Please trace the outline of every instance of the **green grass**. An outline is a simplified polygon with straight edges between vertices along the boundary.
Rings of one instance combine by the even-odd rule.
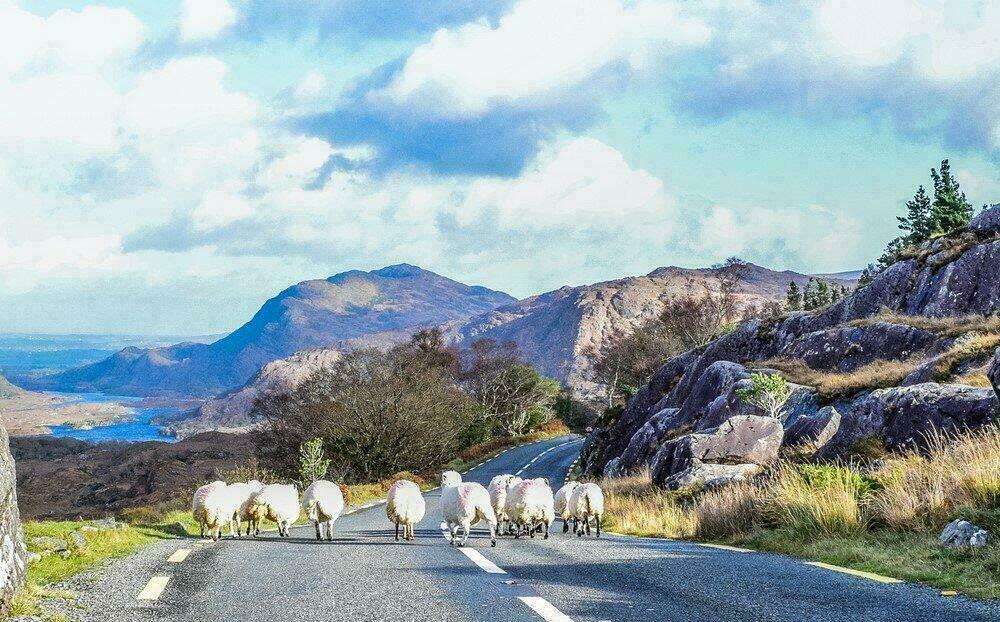
[[[728,543],[760,550],[780,553],[925,584],[946,590],[956,590],[974,598],[985,599],[1000,598],[1000,551],[995,545],[979,550],[953,550],[941,548],[934,536],[880,530],[857,536],[846,537],[824,536],[805,538],[788,529],[757,530],[748,536],[728,539]]]

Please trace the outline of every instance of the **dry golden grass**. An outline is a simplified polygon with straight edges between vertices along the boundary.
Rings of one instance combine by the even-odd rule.
[[[914,454],[888,461],[873,475],[882,483],[882,489],[876,493],[867,505],[873,519],[896,530],[920,532],[933,532],[955,517],[956,513],[963,509],[976,511],[1000,513],[1000,427],[995,426],[985,430],[961,436],[937,435],[931,438],[929,448],[925,456]]]
[[[969,333],[956,340],[952,347],[938,358],[935,366],[934,379],[939,382],[948,380],[952,377],[957,366],[962,362],[990,357],[1000,344],[1000,333]]]
[[[676,538],[690,538],[694,536],[696,520],[692,512],[684,507],[675,494],[668,492],[653,485],[648,469],[636,474],[618,478],[605,479],[601,483],[605,496],[605,510],[607,518],[607,529],[637,535]]]
[[[987,316],[979,315],[974,315],[947,317],[935,317],[920,315],[908,315],[885,311],[877,315],[848,322],[846,326],[859,327],[865,327],[880,322],[905,325],[932,332],[938,335],[956,337],[970,332],[991,333],[1000,332],[1000,316],[996,315]]]
[[[785,464],[778,468],[763,509],[770,522],[802,535],[855,535],[863,529],[861,504],[863,498],[861,480],[851,469],[839,467],[821,469],[822,477],[814,477],[793,465]]]
[[[693,507],[694,518],[696,523],[695,534],[700,539],[725,539],[750,533],[760,526],[766,504],[766,491],[760,486],[747,482],[741,482],[708,492],[698,498]]]
[[[828,372],[811,369],[802,360],[784,359],[772,359],[756,362],[755,366],[777,369],[791,382],[815,387],[818,391],[821,399],[828,401],[837,398],[850,396],[862,391],[897,386],[923,362],[919,358],[914,358],[902,361],[886,360],[878,360],[861,367],[852,372]]]

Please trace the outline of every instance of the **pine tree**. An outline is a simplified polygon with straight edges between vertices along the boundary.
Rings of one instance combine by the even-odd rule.
[[[832,299],[829,284],[823,280],[819,280],[817,286],[816,302],[818,308],[824,307],[831,303]]]
[[[810,278],[806,283],[803,294],[803,306],[805,310],[813,310],[818,308],[816,292],[816,284],[814,279]]]
[[[839,301],[843,296],[842,288],[837,286],[836,284],[831,284],[829,290],[830,288],[830,302],[835,303]]]
[[[973,208],[960,188],[958,181],[951,175],[949,160],[945,159],[941,162],[940,173],[932,168],[931,173],[934,189],[934,198],[930,213],[930,223],[931,231],[937,233],[946,233],[968,224],[973,215]]]
[[[906,237],[909,243],[919,243],[928,239],[934,232],[931,216],[932,203],[921,184],[913,198],[906,203],[907,213],[906,217],[897,217],[899,229],[909,233]]]
[[[788,287],[786,297],[786,309],[789,311],[798,311],[803,309],[803,301],[801,289],[799,287],[794,281],[791,281]]]
[[[873,279],[874,275],[877,271],[875,264],[872,263],[868,264],[859,277],[858,283],[855,290],[860,289],[870,284]]]

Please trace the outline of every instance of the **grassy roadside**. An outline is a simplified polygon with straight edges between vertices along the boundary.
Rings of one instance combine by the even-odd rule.
[[[947,550],[937,543],[943,525],[955,518],[964,518],[995,534],[1000,533],[1000,427],[953,439],[938,438],[926,455],[885,456],[870,464],[856,463],[841,465],[783,462],[755,480],[704,492],[671,492],[652,486],[648,472],[601,481],[606,494],[607,530],[633,535],[675,538],[741,546],[799,557],[913,581],[983,599],[1000,599],[1000,544],[995,540],[979,550]]]
[[[132,508],[121,513],[122,528],[97,531],[85,531],[92,521],[26,521],[24,528],[29,551],[42,554],[44,547],[32,543],[35,538],[54,538],[65,543],[66,553],[51,553],[29,564],[27,583],[13,605],[10,617],[35,616],[55,622],[62,620],[41,609],[41,601],[50,598],[74,599],[73,592],[57,590],[54,586],[110,560],[130,555],[144,545],[167,539],[176,539],[198,536],[198,527],[187,508],[188,500],[184,498],[169,506]],[[561,421],[553,421],[535,432],[522,436],[495,440],[466,448],[458,457],[442,468],[464,471],[478,465],[509,447],[556,437],[571,432]],[[347,504],[356,506],[384,498],[393,482],[400,478],[412,479],[425,490],[438,486],[437,473],[422,474],[400,473],[380,482],[342,486]],[[86,541],[82,546],[73,546],[72,532],[82,535]],[[298,523],[307,521],[301,515]]]

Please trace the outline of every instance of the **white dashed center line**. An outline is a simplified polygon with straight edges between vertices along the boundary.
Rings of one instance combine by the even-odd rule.
[[[167,560],[168,562],[175,563],[180,563],[184,561],[189,555],[192,551],[192,549],[182,548],[174,552]]]
[[[471,548],[463,547],[458,549],[462,553],[477,565],[481,569],[486,572],[492,574],[507,574],[506,572],[484,556],[478,551]]]
[[[157,600],[163,592],[170,579],[170,576],[153,576],[136,598],[139,600]]]
[[[571,618],[560,611],[545,599],[541,597],[527,596],[517,597],[547,622],[574,622]]]

